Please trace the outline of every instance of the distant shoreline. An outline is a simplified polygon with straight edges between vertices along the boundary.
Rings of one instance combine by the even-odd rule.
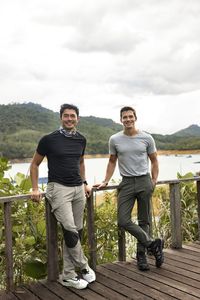
[[[158,155],[170,155],[187,154],[200,154],[200,149],[196,149],[198,150],[158,150]],[[85,157],[86,159],[99,158],[108,158],[109,156],[109,154],[86,154]],[[26,158],[24,159],[12,159],[8,161],[11,163],[30,163],[32,159],[33,158]]]
[[[183,154],[200,154],[200,149],[195,149],[197,150],[158,150],[158,155],[168,155]]]
[[[168,155],[185,154],[200,154],[200,149],[196,149],[198,150],[159,150],[157,151],[158,155]],[[94,155],[85,155],[85,158],[105,158],[109,157],[109,154],[98,154]]]

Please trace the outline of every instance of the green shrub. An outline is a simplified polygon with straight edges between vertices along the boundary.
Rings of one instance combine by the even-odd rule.
[[[13,247],[14,269],[14,281],[17,286],[20,283],[25,283],[47,277],[47,261],[45,211],[44,200],[38,204],[34,203],[29,199],[25,201],[15,201],[12,205],[12,235]],[[117,202],[116,191],[103,193],[103,200],[100,204],[95,206],[95,228],[97,240],[97,264],[101,264],[118,260],[118,240],[117,209],[116,211]],[[192,241],[198,239],[198,223],[196,193],[196,184],[191,181],[180,184],[181,202],[182,223],[183,241]],[[166,185],[157,187],[154,193],[153,198],[154,207],[153,212],[153,236],[162,236],[165,240],[165,245],[170,247],[171,241],[170,204],[169,197],[169,187]],[[10,167],[7,159],[0,157],[0,196],[6,196],[30,193],[31,184],[29,178],[22,174],[18,173],[14,179],[4,177],[5,172]],[[5,248],[3,216],[3,205],[0,206],[0,289],[5,288]],[[136,246],[136,240],[128,233],[126,233],[126,253],[128,258],[134,254]],[[84,219],[83,246],[86,255],[88,256],[87,234],[86,227],[86,211]],[[59,226],[58,236],[59,234],[59,259],[60,267],[62,267],[62,234]],[[183,176],[178,175],[179,179],[194,176],[190,173]],[[134,208],[133,218],[136,217]]]

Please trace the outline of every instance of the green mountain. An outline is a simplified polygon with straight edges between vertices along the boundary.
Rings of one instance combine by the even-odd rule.
[[[39,140],[42,136],[55,130],[60,126],[59,114],[45,108],[38,104],[30,103],[21,104],[15,103],[14,104],[4,105],[0,105],[0,155],[10,159],[17,158],[27,158],[32,157]],[[78,130],[88,139],[86,153],[89,154],[107,154],[108,150],[108,140],[111,135],[123,129],[121,125],[112,121],[111,119],[99,118],[92,116],[87,117],[81,117],[79,123]]]
[[[60,124],[59,117],[59,113],[56,113],[39,105],[30,102],[30,103],[19,104],[17,103],[6,105],[0,105],[0,155],[10,159],[19,158],[27,158],[32,157],[38,142],[42,136],[55,130]],[[87,139],[87,145],[86,154],[108,154],[108,141],[110,136],[118,131],[122,130],[122,125],[114,122],[111,119],[89,116],[80,118],[78,129]],[[171,135],[152,134],[156,142],[158,150],[187,150],[200,149],[200,127],[194,124]]]
[[[157,148],[160,150],[199,150],[200,148],[200,127],[197,125],[192,125],[186,128],[176,132],[174,134],[168,135],[152,134],[156,142]]]
[[[152,134],[156,142],[157,148],[159,150],[199,150],[200,148],[200,141],[199,137],[189,136],[177,136],[173,134],[174,135],[164,135]]]
[[[173,134],[176,135],[178,138],[178,136],[181,137],[186,137],[190,136],[195,137],[200,137],[200,127],[197,125],[194,124],[192,125],[187,128],[181,130]]]

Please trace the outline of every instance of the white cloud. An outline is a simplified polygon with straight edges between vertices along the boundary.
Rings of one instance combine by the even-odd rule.
[[[200,4],[199,0],[188,1],[184,0],[148,0],[75,0],[71,1],[55,0],[15,0],[8,0],[0,3],[0,25],[3,29],[0,33],[0,103],[22,102],[33,101],[56,111],[63,102],[73,102],[80,106],[81,115],[93,115],[101,117],[108,117],[118,121],[120,107],[124,105],[134,105],[138,112],[138,126],[150,131],[160,133],[172,133],[193,123],[199,124],[200,68]]]

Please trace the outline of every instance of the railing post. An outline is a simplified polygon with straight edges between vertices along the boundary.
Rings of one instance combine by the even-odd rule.
[[[87,225],[88,239],[89,257],[89,263],[91,267],[95,270],[96,270],[97,258],[97,252],[96,254],[97,245],[95,233],[94,214],[94,192],[93,189],[90,196],[87,200]]]
[[[153,194],[150,201],[150,208],[149,223],[149,233],[150,237],[153,237],[153,220],[152,216],[153,212]],[[153,217],[155,217],[154,215]]]
[[[51,211],[51,207],[47,199],[45,197],[46,217],[46,223],[47,253],[47,266],[48,278],[47,276],[48,281],[56,281],[59,275],[58,262],[58,254],[57,235],[57,221],[54,215]]]
[[[6,269],[6,288],[9,292],[10,291],[14,290],[13,273],[13,261],[12,242],[12,231],[11,212],[11,202],[5,202],[4,205],[4,215],[5,235],[5,249]]]
[[[171,247],[174,248],[182,248],[182,241],[181,222],[181,208],[180,189],[180,184],[178,183],[170,183],[169,188],[170,186],[170,209],[171,223],[172,229],[171,227],[172,238],[172,242]]]
[[[198,181],[196,182],[197,186],[197,206],[198,222],[198,239],[200,242],[200,181]]]
[[[126,261],[126,245],[125,230],[123,228],[119,227],[118,228],[118,257],[119,261]]]

